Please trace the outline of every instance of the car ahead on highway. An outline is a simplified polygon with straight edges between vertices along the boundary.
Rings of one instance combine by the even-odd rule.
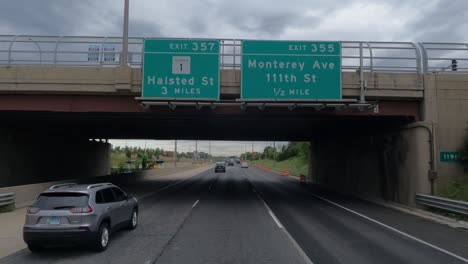
[[[228,161],[227,166],[234,166],[234,163],[232,161]]]
[[[111,233],[123,228],[135,229],[138,221],[138,200],[111,183],[90,184],[92,185],[64,184],[54,185],[42,193],[27,211],[25,223],[23,229],[23,238],[29,249],[34,252],[42,249],[44,245],[56,245],[65,243],[90,245],[101,252],[108,247]]]
[[[241,164],[241,168],[248,168],[249,167],[248,164],[249,163],[243,162]]]
[[[220,172],[226,172],[226,167],[224,162],[217,162],[215,166],[215,173]]]

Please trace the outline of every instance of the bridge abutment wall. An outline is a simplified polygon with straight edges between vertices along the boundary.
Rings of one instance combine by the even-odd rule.
[[[0,129],[0,187],[4,187],[27,184],[72,179],[77,179],[110,174],[110,156],[111,146],[109,143],[90,141],[87,139],[78,139],[48,135],[37,131],[28,131],[16,129]]]
[[[428,172],[430,168],[430,136],[426,123],[421,122],[383,134],[369,136],[320,139],[311,142],[311,167],[309,176],[312,183],[340,192],[365,197],[374,197],[403,204],[414,205],[414,193],[431,193],[431,182],[428,177]]]

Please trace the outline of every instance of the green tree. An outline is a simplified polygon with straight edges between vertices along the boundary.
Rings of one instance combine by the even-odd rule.
[[[126,147],[125,148],[125,154],[128,159],[130,159],[132,154],[132,150],[130,148]]]

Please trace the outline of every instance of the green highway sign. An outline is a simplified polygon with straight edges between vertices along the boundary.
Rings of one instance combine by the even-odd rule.
[[[243,40],[242,45],[242,59],[241,98],[248,100],[321,100],[338,100],[342,98],[341,87],[341,42],[278,41]]]
[[[459,152],[455,151],[440,151],[440,162],[447,162],[451,163],[456,162],[461,162],[461,156]]]
[[[142,84],[142,97],[148,99],[162,99],[215,100],[219,100],[220,72],[220,45],[218,40],[199,40],[192,39],[188,40],[178,39],[145,39],[144,44],[144,54]]]

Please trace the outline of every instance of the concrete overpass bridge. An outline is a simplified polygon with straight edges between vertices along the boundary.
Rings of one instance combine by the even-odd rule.
[[[129,65],[120,65],[121,38],[21,36],[0,36],[0,139],[1,185],[19,184],[84,175],[108,174],[109,144],[89,142],[90,138],[251,140],[298,140],[311,141],[311,180],[340,190],[382,197],[411,205],[415,192],[429,193],[449,182],[451,177],[463,173],[461,163],[440,163],[440,152],[456,150],[461,144],[468,115],[468,49],[466,45],[454,43],[359,42],[342,42],[342,101],[247,101],[240,100],[241,64],[241,40],[221,40],[221,83],[220,100],[215,102],[193,101],[150,101],[140,100],[142,81],[142,39],[130,38]],[[77,168],[67,176],[60,174],[71,167]],[[458,63],[456,71],[452,71],[453,59]]]

